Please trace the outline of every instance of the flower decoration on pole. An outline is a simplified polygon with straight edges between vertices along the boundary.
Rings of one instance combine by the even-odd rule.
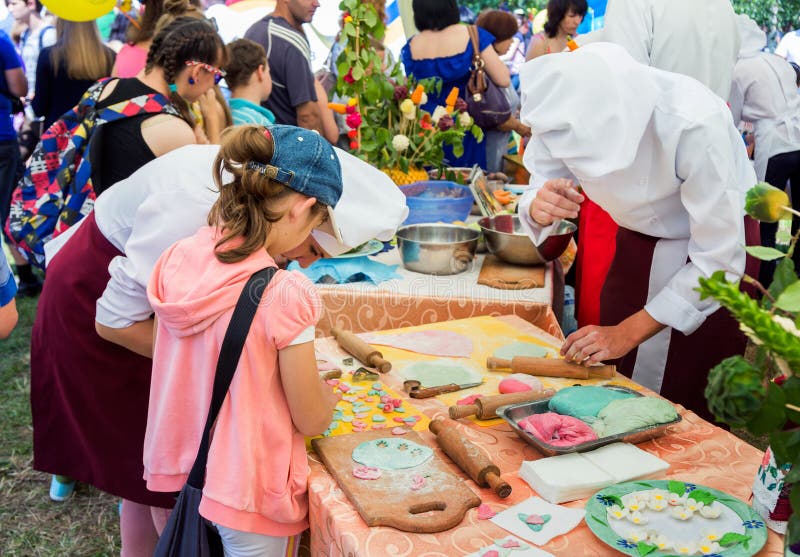
[[[742,427],[757,435],[769,434],[770,446],[778,466],[792,466],[785,479],[786,486],[791,486],[790,500],[794,513],[789,522],[786,545],[800,551],[800,454],[800,341],[800,283],[793,259],[800,233],[790,235],[791,220],[798,212],[793,209],[785,192],[766,183],[758,183],[746,193],[745,210],[750,217],[763,222],[781,222],[775,247],[746,246],[747,253],[765,263],[777,261],[771,285],[762,285],[757,279],[745,275],[733,281],[722,271],[699,279],[701,299],[711,297],[720,303],[739,323],[741,330],[750,338],[755,349],[751,357],[734,356],[723,361],[710,371],[705,394],[710,409],[717,419],[734,427]],[[740,289],[741,282],[754,286],[760,292],[760,301],[749,296]]]
[[[459,91],[454,87],[448,94],[445,106],[436,108],[434,116],[422,108],[428,101],[428,94],[440,94],[441,82],[437,80],[416,81],[404,75],[399,62],[382,58],[372,44],[383,39],[385,28],[372,5],[354,0],[344,0],[339,4],[343,14],[343,34],[346,38],[346,45],[336,61],[339,78],[337,82],[336,91],[340,98],[349,99],[346,103],[330,103],[331,109],[342,115],[349,130],[348,135],[350,150],[356,155],[389,174],[398,184],[428,179],[424,168],[442,169],[445,165],[443,146],[451,147],[455,156],[463,155],[463,140],[466,133],[471,133],[480,141],[484,136],[466,112],[466,103],[458,97]]]

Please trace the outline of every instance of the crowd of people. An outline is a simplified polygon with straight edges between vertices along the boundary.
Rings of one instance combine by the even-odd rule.
[[[318,0],[282,0],[242,36],[226,45],[199,0],[147,0],[117,51],[107,46],[96,23],[52,18],[38,0],[6,0],[14,31],[0,33],[0,218],[15,262],[16,279],[0,249],[0,337],[8,336],[16,321],[15,295],[40,296],[31,341],[31,398],[35,469],[52,474],[50,497],[57,502],[70,497],[78,480],[122,498],[120,525],[123,557],[151,555],[195,459],[210,400],[218,355],[243,288],[254,273],[295,260],[306,266],[322,256],[339,254],[375,237],[388,240],[407,215],[404,197],[386,175],[339,148],[341,129],[328,105],[329,92],[313,71],[305,27],[319,6]],[[430,93],[422,109],[432,112],[456,86],[463,97],[477,53],[490,80],[504,91],[512,115],[480,141],[468,134],[460,158],[446,150],[447,165],[500,171],[511,132],[524,139],[531,186],[520,202],[520,220],[537,245],[564,219],[580,219],[577,287],[580,329],[567,337],[561,354],[582,364],[616,359],[622,373],[709,418],[703,394],[707,371],[727,355],[743,352],[745,340],[731,316],[695,293],[698,278],[722,269],[739,276],[746,270],[744,242],[774,245],[776,229],[744,218],[743,193],[758,180],[800,189],[800,76],[784,58],[764,51],[766,36],[750,18],[736,15],[727,0],[704,1],[611,0],[602,31],[574,36],[587,10],[586,0],[550,0],[545,30],[533,35],[529,18],[497,9],[478,14],[474,43],[456,0],[413,0],[415,33],[399,54],[407,75],[442,80],[441,94]],[[312,284],[301,274],[278,270],[267,286],[268,297],[258,308],[210,448],[201,513],[216,526],[228,555],[286,555],[307,525],[305,437],[325,431],[338,398],[318,378],[313,342],[322,304]],[[14,195],[19,182],[39,187],[44,175],[52,183],[84,194],[85,202],[66,216],[56,214],[50,231],[21,234],[16,222],[24,211],[40,211],[43,204]],[[738,125],[750,124],[756,150],[752,163]],[[82,159],[76,171],[55,172],[79,151]],[[773,269],[764,264],[760,278],[766,285]],[[44,247],[41,260],[31,248],[35,241]]]

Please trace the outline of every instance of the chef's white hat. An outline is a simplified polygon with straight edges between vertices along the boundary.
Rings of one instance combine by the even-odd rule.
[[[311,232],[313,236],[327,254],[331,256],[339,255],[356,247],[373,238],[384,241],[390,240],[402,222],[407,218],[408,212],[405,196],[387,175],[364,161],[338,148],[334,148],[341,164],[343,187],[343,192],[333,211],[335,219],[330,219],[321,227]],[[331,230],[333,221],[338,230]],[[336,237],[342,238],[340,243]]]

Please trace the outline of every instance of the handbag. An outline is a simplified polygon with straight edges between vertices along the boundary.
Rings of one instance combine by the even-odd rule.
[[[238,299],[221,347],[216,369],[210,406],[197,455],[187,480],[179,495],[175,506],[155,549],[154,557],[224,557],[223,548],[220,536],[213,524],[198,514],[205,477],[210,440],[210,433],[229,389],[249,330],[264,291],[276,272],[276,267],[268,267],[257,272],[250,277]]]
[[[480,53],[477,27],[471,24],[468,29],[474,53],[470,75],[467,85],[467,95],[466,99],[468,112],[477,126],[484,130],[492,129],[508,120],[511,116],[511,108],[505,93],[491,79],[486,73],[484,67],[485,65]]]

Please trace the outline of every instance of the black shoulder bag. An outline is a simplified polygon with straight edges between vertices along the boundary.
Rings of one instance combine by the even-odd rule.
[[[211,431],[228,391],[242,352],[243,347],[263,293],[276,271],[276,267],[267,267],[251,276],[239,298],[223,341],[217,364],[210,407],[197,456],[186,483],[181,491],[154,553],[154,557],[224,557],[221,539],[215,527],[198,513],[205,477]]]

